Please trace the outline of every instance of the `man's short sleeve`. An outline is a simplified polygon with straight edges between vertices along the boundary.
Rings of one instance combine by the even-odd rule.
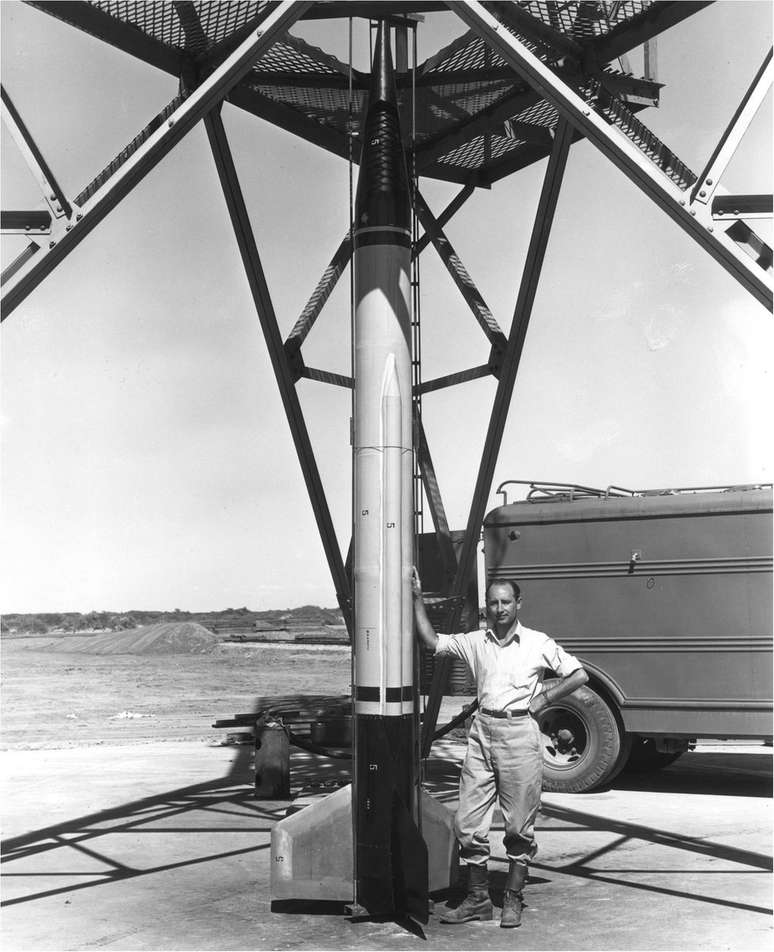
[[[461,640],[462,636],[439,633],[437,636],[438,640],[435,650],[435,655],[450,655],[467,661],[467,653]]]
[[[565,677],[582,668],[581,662],[574,656],[565,651],[559,644],[550,637],[546,637],[542,652],[544,662],[545,666],[561,677]]]

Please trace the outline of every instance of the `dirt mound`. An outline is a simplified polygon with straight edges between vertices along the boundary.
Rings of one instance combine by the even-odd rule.
[[[55,650],[100,655],[125,654],[152,655],[159,654],[209,654],[219,642],[219,638],[198,623],[192,622],[165,622],[126,631],[100,633],[95,635],[69,637],[53,641],[47,646]]]

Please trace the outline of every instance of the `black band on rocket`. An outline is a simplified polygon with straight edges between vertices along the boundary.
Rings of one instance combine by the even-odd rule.
[[[355,249],[368,246],[389,244],[390,245],[410,248],[411,244],[411,238],[409,234],[402,229],[392,228],[375,228],[362,231],[355,231],[354,241]]]
[[[391,702],[409,701],[413,699],[413,686],[410,685],[399,688],[386,688],[384,701]],[[355,700],[362,701],[379,702],[381,699],[381,690],[378,686],[374,687],[356,686],[355,691]]]

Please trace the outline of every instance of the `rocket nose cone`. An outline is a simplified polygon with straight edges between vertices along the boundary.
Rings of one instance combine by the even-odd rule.
[[[395,91],[390,43],[390,28],[384,21],[380,21],[377,32],[372,69],[372,83],[371,102],[382,101],[396,103]]]
[[[410,197],[400,124],[400,117],[390,49],[390,25],[382,21],[379,25],[373,61],[370,92],[363,130],[361,159],[355,206],[356,223],[361,228],[387,227],[404,230],[408,236],[410,229]]]

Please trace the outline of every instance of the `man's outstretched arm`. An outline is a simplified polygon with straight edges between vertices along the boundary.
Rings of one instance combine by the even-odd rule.
[[[416,633],[419,638],[426,647],[434,652],[438,641],[438,637],[427,615],[422,596],[421,580],[415,566],[412,570],[412,592]]]

